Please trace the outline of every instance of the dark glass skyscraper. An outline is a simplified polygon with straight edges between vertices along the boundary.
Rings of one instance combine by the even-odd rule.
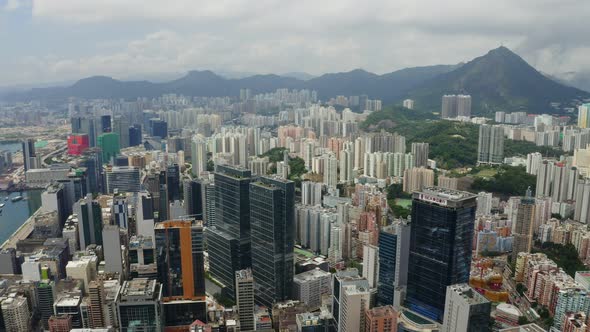
[[[396,256],[397,236],[395,235],[394,226],[392,225],[382,229],[379,234],[378,244],[379,246],[379,275],[377,300],[380,305],[393,305],[396,262]]]
[[[168,193],[168,200],[171,202],[180,199],[180,169],[178,164],[173,164],[166,167],[166,181]]]
[[[251,172],[246,169],[231,166],[219,165],[215,173],[215,204],[216,218],[215,227],[207,227],[207,240],[209,252],[210,268],[211,274],[226,286],[228,296],[234,296],[234,290],[235,271],[251,267],[250,206],[249,194],[251,178]]]
[[[85,250],[88,245],[92,244],[103,245],[102,236],[102,211],[98,201],[92,199],[92,195],[88,194],[87,196],[74,204],[73,211],[78,217],[78,228],[80,248]]]
[[[273,303],[287,300],[291,294],[294,270],[294,263],[293,258],[295,226],[294,215],[295,186],[293,181],[286,180],[281,178],[262,177],[250,184],[250,216],[252,247],[252,269],[256,288],[255,297],[257,302],[271,308]]]
[[[203,220],[203,183],[199,180],[186,180],[183,187],[184,193],[184,204],[186,211],[186,215],[192,216],[198,220]]]
[[[469,277],[476,205],[476,196],[470,193],[433,187],[428,187],[422,191],[413,193],[412,212],[412,224],[411,228],[406,305],[411,310],[442,323],[445,304],[446,288],[450,285],[461,283],[468,283]]]
[[[135,125],[129,127],[128,129],[129,135],[128,133],[129,139],[129,146],[137,146],[141,144],[142,142],[142,126],[139,124],[133,124]]]
[[[158,137],[162,139],[165,139],[168,135],[168,130],[167,123],[164,121],[160,119],[156,118],[149,119],[149,123],[150,135],[154,137]]]

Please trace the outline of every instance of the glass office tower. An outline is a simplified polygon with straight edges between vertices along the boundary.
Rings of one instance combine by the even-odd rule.
[[[250,184],[250,215],[252,246],[252,270],[256,286],[255,298],[258,303],[271,308],[273,303],[287,300],[291,294],[294,270],[294,263],[293,259],[295,226],[294,215],[295,183],[291,181],[276,177],[262,177]]]
[[[409,309],[434,320],[442,322],[444,311],[446,291],[447,286],[462,283],[468,283],[470,268],[476,206],[476,196],[470,193],[434,187],[428,187],[421,191],[413,193],[409,262],[408,269],[408,281],[406,305]]]

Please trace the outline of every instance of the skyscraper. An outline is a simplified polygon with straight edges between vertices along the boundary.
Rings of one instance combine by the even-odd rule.
[[[400,306],[403,302],[402,294],[405,294],[405,290],[407,282],[410,236],[410,224],[405,220],[399,220],[393,224],[382,228],[379,234],[379,271],[377,301],[379,305],[391,305]]]
[[[103,244],[103,251],[105,264],[104,269],[105,272],[116,273],[120,276],[125,277],[123,266],[123,254],[125,253],[121,248],[121,237],[120,230],[119,226],[115,225],[104,225],[102,230]]]
[[[134,124],[128,128],[129,146],[137,146],[141,144],[142,144],[142,126],[139,124]]]
[[[368,280],[370,288],[376,288],[379,274],[379,247],[372,245],[363,245],[363,277]]]
[[[184,197],[184,201],[185,211],[186,215],[192,216],[198,220],[203,220],[203,203],[204,199],[203,184],[200,180],[185,180],[183,185]]]
[[[513,243],[511,261],[515,262],[519,252],[525,252],[527,253],[531,251],[532,246],[535,215],[535,200],[532,196],[530,188],[526,191],[526,196],[521,199],[517,208],[516,219],[513,223],[513,228],[512,233],[514,238]]]
[[[252,269],[256,285],[256,301],[270,308],[273,303],[288,300],[291,293],[294,270],[294,246],[295,224],[294,216],[295,182],[276,177],[262,177],[250,184],[250,215],[252,246]]]
[[[581,128],[587,128],[589,127],[590,119],[590,104],[586,104],[580,105],[578,108],[578,127]]]
[[[39,168],[40,166],[39,159],[36,154],[35,149],[35,140],[31,138],[26,138],[28,139],[23,140],[22,145],[23,160],[24,168],[25,172],[31,169]]]
[[[205,283],[203,245],[203,226],[201,221],[166,221],[155,224],[156,259],[158,274],[158,281],[162,284],[163,307],[166,327],[186,327],[196,320],[206,321]]]
[[[38,282],[35,286],[35,297],[37,301],[36,306],[40,316],[41,323],[44,329],[49,329],[49,318],[54,314],[53,307],[56,297],[54,286],[55,286],[53,281],[45,280],[44,281]]]
[[[364,313],[366,309],[369,309],[370,301],[369,285],[367,280],[359,276],[357,269],[347,269],[338,271],[332,275],[332,314],[339,331],[364,331]]]
[[[105,317],[104,313],[105,299],[104,286],[102,280],[94,280],[90,282],[88,287],[89,305],[88,311],[89,315],[88,319],[90,328],[102,328],[106,327],[105,321]]]
[[[115,299],[117,310],[119,326],[121,332],[147,331],[161,331],[161,309],[162,291],[161,286],[156,280],[144,278],[136,278],[125,282],[119,289]]]
[[[191,148],[192,168],[191,170],[193,175],[200,178],[202,173],[207,170],[207,161],[208,163],[207,155],[207,147],[206,140],[202,136],[198,135],[193,137],[191,144]]]
[[[490,318],[491,304],[484,296],[480,294],[474,289],[467,284],[455,284],[447,287],[444,318],[444,322],[442,332],[453,332],[460,331],[471,332],[488,331]]]
[[[93,244],[103,245],[102,236],[102,213],[101,208],[97,201],[92,199],[92,195],[88,194],[87,196],[74,204],[73,211],[78,217],[78,227],[80,247],[84,251],[88,245]]]
[[[150,136],[154,137],[158,137],[162,139],[165,139],[168,135],[168,127],[166,122],[157,118],[153,118],[149,120],[149,122]]]
[[[236,272],[236,302],[238,309],[238,314],[240,325],[240,330],[247,331],[254,331],[256,326],[255,322],[254,279],[252,275],[252,271],[249,269],[244,270],[240,270]]]
[[[114,133],[103,133],[97,137],[97,146],[101,149],[102,153],[102,159],[103,163],[110,163],[112,159],[113,159],[119,154],[120,150],[119,138],[118,134]]]
[[[19,296],[10,297],[2,301],[1,306],[2,315],[4,319],[4,324],[6,331],[17,332],[26,332],[30,331],[30,318],[31,318],[27,300],[25,297]]]
[[[471,262],[472,243],[476,208],[476,196],[470,193],[433,187],[429,187],[413,194],[409,260],[408,271],[408,280],[406,304],[408,308],[429,318],[442,322],[446,295],[446,287],[453,284],[468,282]]]
[[[107,193],[112,194],[116,192],[122,193],[129,192],[139,192],[141,183],[140,182],[140,172],[139,168],[131,166],[115,166],[111,167],[109,166],[106,171],[106,185]]]
[[[428,165],[429,147],[429,143],[412,143],[411,148],[411,152],[414,156],[414,161],[415,167],[427,167]]]
[[[120,147],[125,148],[130,146],[130,140],[129,123],[127,117],[123,116],[115,116],[113,120],[113,132],[118,134],[119,138]]]
[[[236,271],[251,267],[250,203],[250,190],[251,174],[249,170],[238,167],[219,165],[215,174],[215,227],[207,227],[207,233],[210,270],[211,274],[227,287],[227,295],[233,297],[235,293],[234,284]]]
[[[167,166],[166,169],[166,181],[168,193],[168,201],[171,202],[176,200],[180,200],[180,169],[179,165],[175,163]]]
[[[504,131],[503,127],[494,125],[495,126],[482,124],[479,129],[478,156],[477,162],[480,164],[502,164],[504,160]]]

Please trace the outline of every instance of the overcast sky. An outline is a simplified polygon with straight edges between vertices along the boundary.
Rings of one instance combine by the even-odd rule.
[[[590,0],[326,0],[252,0],[248,1],[222,0],[0,0],[0,86],[73,80],[92,75],[109,75],[120,79],[156,73],[179,73],[194,69],[204,69],[264,73],[306,72],[314,75],[361,68],[378,73],[390,72],[404,67],[437,64],[452,64],[469,60],[503,44],[518,53],[540,70],[552,74],[590,69]]]

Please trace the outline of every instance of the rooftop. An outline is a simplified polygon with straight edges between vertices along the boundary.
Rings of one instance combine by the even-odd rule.
[[[458,201],[466,200],[471,198],[475,198],[477,196],[468,192],[432,186],[433,187],[425,187],[420,193],[434,195],[440,198],[449,200]]]

